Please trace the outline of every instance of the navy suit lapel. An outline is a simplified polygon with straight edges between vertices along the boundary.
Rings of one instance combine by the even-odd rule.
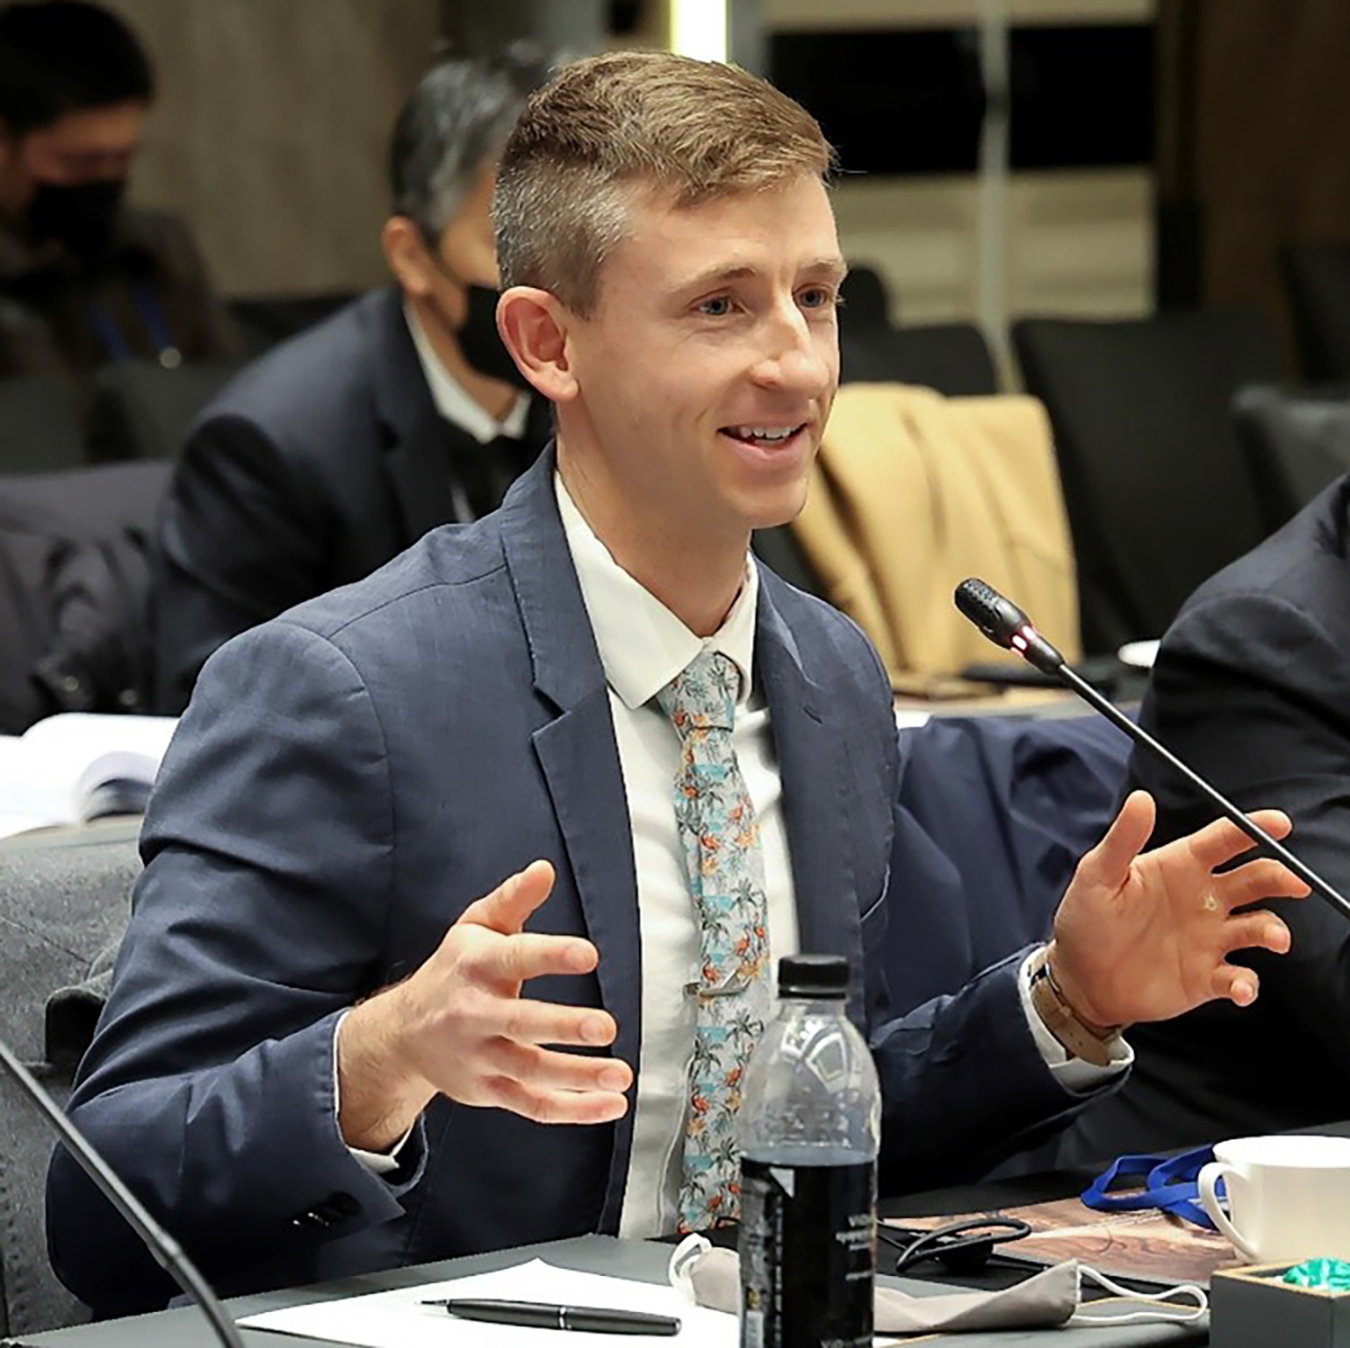
[[[636,879],[629,816],[605,678],[556,505],[553,482],[554,455],[550,449],[519,481],[502,507],[503,547],[530,649],[536,691],[556,707],[557,716],[534,733],[533,742],[564,840],[587,930],[601,956],[598,974],[603,1005],[614,1015],[619,1029],[613,1053],[640,1071],[640,949]],[[600,1224],[602,1232],[617,1232],[631,1151],[633,1108],[615,1129],[615,1146]]]
[[[403,312],[401,292],[393,287],[382,295],[372,318],[371,342],[376,415],[390,438],[383,459],[402,527],[401,544],[407,547],[431,529],[455,519],[449,482],[450,460],[447,423],[438,414]]]
[[[772,581],[761,567],[755,658],[769,706],[782,787],[782,803],[795,890],[800,946],[803,952],[848,954],[852,965],[850,1009],[861,1024],[865,1007],[860,917],[852,854],[854,842],[848,806],[849,768],[844,729],[833,721],[823,690],[806,675],[797,642],[774,602]]]

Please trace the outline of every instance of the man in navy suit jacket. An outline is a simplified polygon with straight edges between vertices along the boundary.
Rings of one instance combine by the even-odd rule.
[[[373,576],[240,636],[210,660],[166,761],[144,833],[146,868],[109,1002],[72,1101],[73,1116],[213,1280],[234,1292],[593,1231],[645,1236],[670,1230],[692,1036],[685,980],[700,978],[696,920],[683,884],[671,789],[681,747],[654,694],[704,649],[717,648],[747,675],[733,733],[763,846],[770,952],[833,951],[851,959],[850,1015],[870,1034],[884,1093],[882,1185],[889,1192],[973,1172],[1058,1124],[1129,1060],[1112,1027],[1251,991],[1223,956],[1236,945],[1284,946],[1280,919],[1230,915],[1253,898],[1302,888],[1272,862],[1211,874],[1246,845],[1225,823],[1140,859],[1153,817],[1147,796],[1133,799],[1069,886],[1048,953],[1019,954],[900,1019],[890,1019],[879,951],[886,921],[920,922],[922,895],[886,893],[900,768],[889,686],[876,654],[852,622],[748,561],[750,531],[796,513],[838,378],[835,302],[844,271],[823,179],[831,156],[816,123],[795,103],[745,72],[668,55],[621,53],[569,66],[530,106],[504,154],[495,207],[504,282],[497,323],[522,372],[556,408],[557,443],[486,520],[437,530]],[[53,1256],[62,1278],[103,1313],[150,1306],[171,1289],[65,1154],[56,1153],[48,1193]],[[1044,1021],[1043,959],[1054,960],[1057,1032],[1100,1064],[1070,1058]]]

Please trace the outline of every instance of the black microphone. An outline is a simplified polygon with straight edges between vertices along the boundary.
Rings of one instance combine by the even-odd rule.
[[[1129,718],[1077,674],[1049,641],[1039,634],[1027,614],[981,579],[969,578],[957,587],[954,597],[958,610],[975,624],[995,645],[1017,652],[1042,672],[1054,675],[1132,739],[1142,745],[1196,788],[1250,839],[1281,862],[1343,916],[1350,919],[1350,901],[1246,815],[1155,738]]]
[[[224,1348],[245,1348],[238,1329],[198,1269],[171,1236],[165,1232],[46,1091],[0,1039],[0,1066],[4,1067],[46,1117],[83,1170],[136,1233],[160,1265],[201,1309]]]

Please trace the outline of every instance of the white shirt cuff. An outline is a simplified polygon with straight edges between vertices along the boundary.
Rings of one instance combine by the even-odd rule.
[[[387,1153],[374,1153],[348,1145],[350,1154],[376,1176],[388,1175],[398,1170],[400,1163],[400,1154],[415,1129],[415,1123]],[[333,1041],[333,1104],[335,1125],[340,1115],[340,1085],[337,1063],[337,1036],[348,1012],[344,1012],[336,1022]]]
[[[1018,976],[1018,986],[1022,1007],[1038,1049],[1060,1085],[1069,1091],[1085,1093],[1099,1086],[1131,1065],[1134,1060],[1133,1050],[1122,1036],[1111,1045],[1111,1062],[1109,1066],[1101,1067],[1070,1055],[1049,1030],[1035,1009],[1032,999],[1030,981],[1031,965],[1039,951],[1032,951],[1022,963]]]

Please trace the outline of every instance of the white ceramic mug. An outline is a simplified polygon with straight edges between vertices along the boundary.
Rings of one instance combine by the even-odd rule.
[[[1294,1262],[1311,1257],[1350,1258],[1350,1137],[1284,1135],[1251,1137],[1221,1142],[1214,1147],[1216,1160],[1203,1166],[1198,1177],[1200,1204],[1241,1255],[1256,1263]],[[1221,1177],[1225,1183],[1228,1209],[1226,1213],[1215,1193],[1215,1185]]]

